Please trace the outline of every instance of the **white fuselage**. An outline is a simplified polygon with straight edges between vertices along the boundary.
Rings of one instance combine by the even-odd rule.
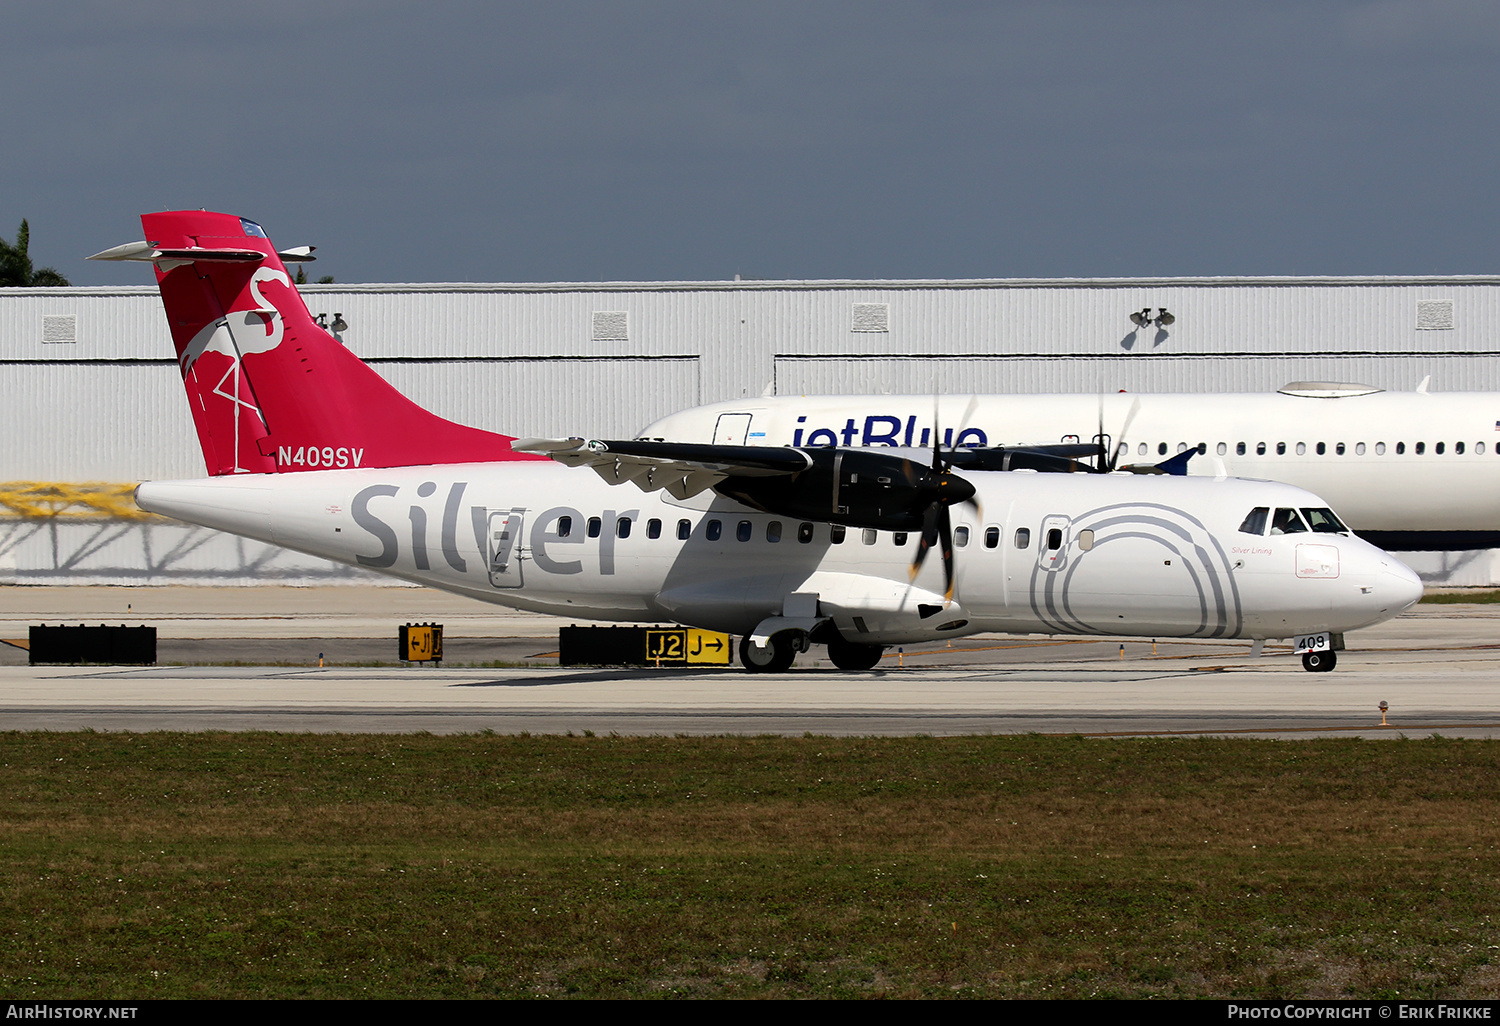
[[[1308,489],[1325,499],[1357,531],[1419,533],[1430,541],[1405,547],[1458,548],[1497,544],[1494,539],[1462,538],[1461,532],[1500,532],[1500,393],[1374,393],[1321,396],[1285,394],[948,395],[941,398],[936,414],[945,445],[1020,445],[1092,440],[1102,429],[1112,450],[1124,447],[1119,464],[1153,464],[1200,444],[1205,452],[1187,462],[1189,476],[1230,476],[1278,481]],[[639,437],[677,441],[761,445],[930,446],[935,412],[933,396],[806,396],[750,399],[681,411],[644,428]]]
[[[780,615],[787,595],[812,593],[846,639],[890,645],[988,631],[1196,637],[1284,637],[1311,631],[1344,632],[1391,618],[1417,600],[1422,591],[1415,574],[1386,553],[1349,534],[1248,534],[1240,529],[1252,509],[1325,507],[1321,498],[1279,483],[1211,479],[971,472],[978,505],[954,505],[956,591],[952,603],[943,602],[941,559],[929,559],[914,583],[908,580],[917,537],[851,528],[835,543],[837,529],[750,510],[710,492],[680,501],[662,493],[606,484],[591,471],[543,461],[235,476],[140,485],[136,501],[146,510],[509,606],[581,618],[635,621],[666,620],[744,635],[766,617]]]

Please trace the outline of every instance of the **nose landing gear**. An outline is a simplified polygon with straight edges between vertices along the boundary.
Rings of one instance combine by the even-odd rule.
[[[1334,669],[1337,661],[1335,651],[1330,650],[1326,651],[1308,652],[1303,654],[1302,661],[1304,669],[1310,672],[1328,672]]]

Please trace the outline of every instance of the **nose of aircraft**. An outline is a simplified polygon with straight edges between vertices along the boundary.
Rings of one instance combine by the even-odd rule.
[[[1423,594],[1423,586],[1417,574],[1403,563],[1386,554],[1381,560],[1384,577],[1383,583],[1391,591],[1393,613],[1403,612],[1419,601]]]

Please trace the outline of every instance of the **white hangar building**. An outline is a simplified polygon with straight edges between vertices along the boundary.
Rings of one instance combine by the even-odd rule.
[[[684,407],[760,394],[984,392],[1271,391],[1293,380],[1354,381],[1392,390],[1500,391],[1500,277],[1071,279],[928,281],[765,281],[561,284],[395,284],[303,286],[304,297],[348,346],[417,402],[450,419],[514,435],[629,437],[659,417]],[[0,289],[0,583],[315,582],[363,577],[362,572],[133,513],[128,490],[141,480],[202,476],[203,465],[155,287]],[[1412,559],[1429,581],[1493,584],[1500,562],[1489,553],[1445,553]],[[1129,314],[1148,308],[1171,313],[1169,325],[1137,327]]]

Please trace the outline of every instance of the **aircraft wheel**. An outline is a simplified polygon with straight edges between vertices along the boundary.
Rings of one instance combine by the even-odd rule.
[[[1305,670],[1311,672],[1330,672],[1336,667],[1336,654],[1332,651],[1325,652],[1307,652],[1302,657],[1303,666]]]
[[[796,651],[787,632],[770,637],[768,645],[764,648],[754,645],[748,635],[742,638],[739,649],[740,661],[746,670],[753,673],[765,672],[770,673],[784,672],[790,667],[796,655]]]
[[[838,669],[854,672],[869,670],[879,664],[885,646],[848,642],[838,638],[829,642],[827,646],[829,658]]]

